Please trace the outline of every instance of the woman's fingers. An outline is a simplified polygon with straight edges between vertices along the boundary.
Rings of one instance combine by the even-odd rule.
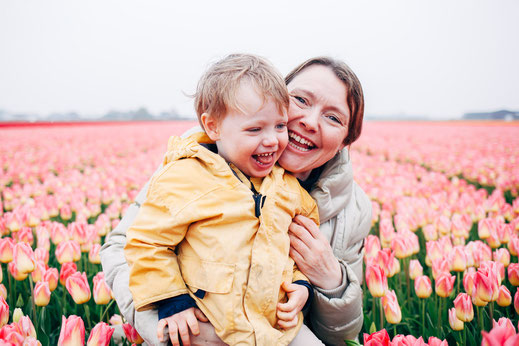
[[[317,238],[321,236],[321,234],[319,230],[319,228],[313,220],[309,218],[302,215],[296,215],[293,221],[302,226],[309,232],[312,237]]]

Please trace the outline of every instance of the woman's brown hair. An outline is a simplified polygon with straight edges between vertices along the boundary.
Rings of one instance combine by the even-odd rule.
[[[304,62],[291,71],[285,78],[285,82],[287,85],[300,73],[306,68],[313,65],[320,65],[328,67],[345,85],[347,89],[347,95],[346,99],[351,115],[348,124],[348,132],[344,141],[345,145],[349,145],[358,139],[361,133],[364,111],[364,100],[362,87],[360,82],[355,74],[344,62],[328,57],[315,57]]]

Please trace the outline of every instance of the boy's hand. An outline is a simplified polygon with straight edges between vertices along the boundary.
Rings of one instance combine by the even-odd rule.
[[[283,329],[288,329],[296,326],[298,322],[298,314],[303,308],[309,296],[307,287],[298,284],[283,282],[281,287],[287,294],[289,300],[285,303],[278,303],[277,307],[277,311],[278,323],[279,327]]]
[[[179,337],[179,333],[183,346],[190,346],[189,329],[193,335],[199,335],[199,330],[198,319],[204,322],[208,321],[206,316],[197,308],[192,307],[166,318],[159,320],[157,330],[157,339],[162,342],[164,336],[163,332],[166,325],[168,325],[170,339],[173,346],[180,346]]]

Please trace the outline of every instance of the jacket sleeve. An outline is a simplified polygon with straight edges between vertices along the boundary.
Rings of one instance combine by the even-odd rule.
[[[179,181],[186,181],[185,168],[191,164],[188,160],[181,160],[163,167],[161,172],[152,179],[146,200],[142,205],[132,225],[128,230],[127,237],[127,243],[124,250],[130,269],[130,278],[129,283],[133,298],[135,307],[139,311],[154,308],[156,302],[189,292],[182,277],[175,248],[184,238],[190,224],[198,220],[199,213],[192,197],[183,195],[175,187],[175,183]]]
[[[133,325],[148,345],[167,345],[167,343],[160,343],[156,336],[156,332],[158,321],[157,310],[149,310],[141,312],[137,312],[134,307],[131,293],[129,289],[129,268],[124,255],[124,247],[126,243],[126,232],[133,222],[138,212],[140,206],[144,201],[148,189],[149,183],[147,183],[140,192],[136,198],[134,203],[128,208],[119,224],[110,234],[101,249],[101,256],[103,271],[105,274],[105,280],[112,290],[115,299],[121,313],[127,322]]]
[[[367,235],[371,227],[371,201],[358,185],[354,184],[354,193],[350,203],[354,203],[350,208],[346,208],[344,217],[353,221],[352,234],[346,248],[342,254],[334,254],[339,258],[342,274],[342,282],[340,286],[331,290],[324,290],[314,286],[314,299],[309,317],[314,332],[318,338],[328,345],[345,345],[344,339],[356,339],[362,327],[363,321],[362,298],[362,268],[364,239]]]

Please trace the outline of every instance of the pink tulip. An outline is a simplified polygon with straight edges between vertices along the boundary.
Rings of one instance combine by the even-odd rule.
[[[0,262],[4,263],[8,263],[12,261],[13,259],[13,253],[14,243],[12,239],[13,238],[6,237],[4,238],[0,238]]]
[[[513,286],[519,286],[519,263],[510,263],[510,264],[508,267],[508,278],[510,282]]]
[[[380,241],[378,237],[374,235],[368,235],[365,240],[365,257],[368,258],[372,258],[376,256],[379,250],[380,251],[381,250]]]
[[[97,244],[92,244],[92,246],[89,252],[89,261],[92,263],[96,264],[100,264],[101,263],[100,252],[101,245],[96,243]]]
[[[114,314],[109,320],[110,325],[122,325],[123,323],[122,317],[120,315],[116,314]]]
[[[439,276],[435,281],[435,290],[437,295],[444,298],[448,297],[451,293],[453,289],[454,282],[456,278],[455,276],[451,275],[449,274],[451,273],[443,273],[439,275]]]
[[[87,346],[105,346],[109,345],[114,329],[107,324],[103,322],[99,322],[92,330],[89,337],[87,342]]]
[[[44,262],[42,261],[36,261],[35,264],[35,268],[32,272],[31,275],[34,282],[38,282],[41,281],[46,270],[46,266]]]
[[[456,272],[462,272],[466,269],[467,265],[467,257],[463,246],[456,246],[451,250],[450,255],[450,257],[451,269]]]
[[[456,310],[456,315],[460,320],[464,322],[471,322],[474,316],[474,312],[472,303],[471,298],[467,293],[460,293],[454,301],[454,305]]]
[[[46,264],[48,264],[49,258],[49,251],[44,248],[41,248],[39,247],[34,250],[35,259],[36,261],[40,261]]]
[[[514,256],[518,256],[519,250],[519,237],[517,236],[511,236],[511,237],[508,244],[508,248],[510,252],[510,254]]]
[[[30,246],[32,246],[34,242],[34,238],[32,230],[30,227],[22,227],[17,233],[18,241],[21,242],[27,243]]]
[[[363,337],[364,346],[389,346],[390,344],[390,339],[386,329],[381,330],[370,335],[369,335],[365,333]]]
[[[123,329],[124,332],[127,338],[130,343],[140,344],[144,342],[142,338],[131,324],[127,323],[126,323],[122,325]]]
[[[5,325],[6,325],[9,319],[9,306],[6,301],[3,297],[0,297],[0,328],[1,328]]]
[[[431,282],[428,276],[427,276],[421,275],[423,276],[420,276],[415,279],[414,286],[416,294],[419,298],[428,298],[432,293],[432,287]]]
[[[59,338],[58,342],[58,346],[83,346],[85,338],[85,329],[83,320],[79,316],[72,315],[67,318],[64,316],[62,316],[62,324]]]
[[[369,265],[366,269],[366,283],[370,292],[373,297],[383,297],[388,288],[387,280],[386,276],[384,272],[379,265],[375,264],[373,265]]]
[[[61,264],[68,262],[74,262],[78,261],[81,257],[81,253],[80,246],[78,242],[74,240],[62,241],[64,242],[59,243],[55,251],[55,254],[58,261]]]
[[[34,326],[32,322],[28,316],[22,316],[18,322],[17,323],[18,330],[19,330],[21,335],[25,338],[29,337],[33,337],[36,338],[36,331]]]
[[[508,329],[514,333],[515,335],[516,331],[515,328],[511,320],[505,317],[501,317],[497,322],[494,319],[492,328],[494,328],[497,326],[503,327]]]
[[[448,258],[440,258],[432,261],[432,270],[433,278],[436,279],[442,274],[447,273],[445,274],[450,274],[451,263],[450,262]]]
[[[437,241],[430,241],[426,242],[426,264],[430,266],[431,266],[434,260],[441,259],[443,255],[443,251],[442,250],[439,242]]]
[[[77,267],[75,263],[71,262],[65,262],[61,267],[61,269],[59,279],[60,283],[64,286],[66,285],[66,281],[70,275],[71,275],[77,271]]]
[[[53,291],[57,288],[57,286],[59,279],[59,274],[57,269],[55,268],[50,268],[45,271],[45,272],[43,276],[43,281],[47,282],[49,284],[49,288],[52,292]]]
[[[23,346],[42,346],[41,342],[39,341],[34,337],[28,337],[24,339]]]
[[[503,285],[502,284],[499,288],[498,293],[498,297],[496,301],[499,306],[506,307],[510,305],[512,300],[511,298],[511,294],[507,287]]]
[[[496,229],[497,225],[494,219],[488,218],[487,218],[480,220],[478,223],[478,234],[479,238],[484,239],[488,238],[490,235],[491,231]]]
[[[75,272],[68,277],[66,281],[66,286],[67,290],[70,294],[76,304],[82,304],[88,301],[91,297],[91,293],[89,284],[85,273]]]
[[[431,346],[448,346],[448,344],[446,340],[441,340],[435,337],[430,336],[428,340],[428,345]]]
[[[25,337],[21,334],[17,324],[13,323],[14,324],[6,325],[0,329],[0,340],[5,341],[9,346],[14,345],[22,345],[24,341]]]
[[[456,314],[456,309],[454,308],[450,308],[448,312],[449,320],[449,324],[452,329],[456,331],[458,331],[463,330],[464,326],[464,322],[459,319],[458,318]]]
[[[423,268],[418,260],[414,259],[410,261],[409,266],[409,275],[412,280],[416,279],[419,276],[423,275]]]
[[[8,264],[8,270],[11,275],[14,279],[18,281],[22,281],[26,279],[28,275],[28,273],[23,273],[19,271],[17,267],[15,262],[13,261]]]
[[[94,296],[94,300],[98,305],[102,305],[107,304],[110,302],[112,294],[110,289],[105,281],[103,272],[99,272],[93,279],[93,283],[94,287],[93,290]]]
[[[475,277],[475,288],[473,292],[473,297],[478,299],[473,303],[478,306],[484,306],[491,301],[494,293],[494,281],[490,273],[484,273],[478,270]]]
[[[23,274],[32,272],[35,267],[35,262],[34,253],[32,249],[29,244],[21,242],[23,243],[15,243],[13,250],[13,261],[15,264],[18,271]]]
[[[4,298],[5,299],[7,299],[7,290],[5,286],[6,285],[0,284],[0,296]]]
[[[519,334],[515,334],[514,330],[505,325],[497,325],[489,332],[481,331],[483,339],[482,340],[482,346],[511,346],[519,344]]]
[[[401,319],[401,311],[395,292],[392,290],[388,290],[385,295],[381,299],[381,301],[386,319],[389,322],[387,323],[396,324],[400,323]]]
[[[34,289],[34,299],[35,305],[40,306],[46,306],[50,303],[51,292],[49,288],[49,283],[44,281],[40,281],[42,282],[37,282]]]
[[[62,223],[54,222],[50,227],[51,239],[53,243],[57,245],[64,241],[70,240],[69,239],[68,231]]]

